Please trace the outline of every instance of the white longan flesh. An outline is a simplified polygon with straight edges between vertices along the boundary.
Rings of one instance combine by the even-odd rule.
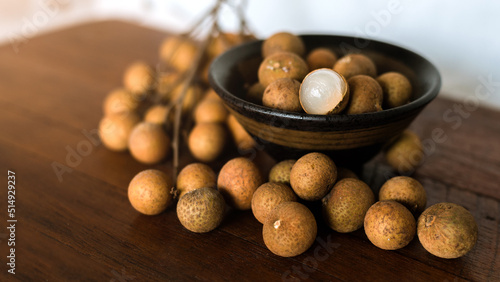
[[[347,86],[342,76],[336,72],[330,69],[323,68],[314,71],[308,74],[304,79],[301,85],[299,96],[300,102],[305,112],[309,114],[328,114],[337,107],[344,98],[347,91]]]

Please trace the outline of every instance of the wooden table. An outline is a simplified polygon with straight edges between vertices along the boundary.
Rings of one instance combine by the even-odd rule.
[[[172,208],[158,216],[143,216],[134,211],[127,199],[127,184],[134,175],[147,167],[136,162],[126,153],[113,153],[102,147],[95,138],[96,127],[102,114],[101,103],[107,92],[121,84],[122,71],[136,58],[156,63],[157,49],[165,33],[122,22],[111,21],[87,24],[48,34],[41,35],[19,44],[17,54],[9,44],[0,48],[0,165],[2,174],[0,248],[1,273],[0,280],[13,279],[25,281],[102,280],[117,281],[180,280],[269,280],[290,279],[339,280],[418,280],[423,281],[500,280],[500,247],[499,242],[500,202],[500,112],[481,108],[464,114],[453,113],[446,119],[443,114],[461,103],[439,98],[428,106],[412,126],[427,146],[428,157],[414,176],[424,184],[430,204],[445,201],[461,204],[471,211],[479,225],[479,239],[475,248],[465,257],[452,260],[439,259],[427,253],[416,239],[403,249],[395,251],[383,251],[372,245],[361,230],[350,234],[339,234],[320,226],[317,240],[307,252],[295,258],[281,258],[270,253],[263,244],[260,225],[249,212],[233,212],[218,229],[207,234],[190,233],[180,225]],[[7,170],[15,171],[16,187],[15,239],[16,275],[7,274],[6,262],[9,255],[7,221]],[[375,189],[392,172],[377,158],[365,166],[363,178]],[[441,127],[447,140],[432,141],[432,131]],[[60,182],[54,171],[55,163],[67,165]],[[171,165],[167,163],[156,167],[170,171]],[[184,164],[190,157],[184,156]]]

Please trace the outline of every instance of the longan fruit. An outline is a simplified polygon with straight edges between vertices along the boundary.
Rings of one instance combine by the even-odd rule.
[[[281,52],[289,52],[297,54],[299,56],[303,56],[305,52],[305,46],[303,40],[299,37],[293,34],[286,32],[279,32],[281,33],[276,33],[272,35],[263,42],[262,47],[262,56],[265,58],[276,53]]]
[[[369,186],[361,180],[353,178],[346,178],[338,182],[337,182],[323,203],[323,215],[329,227],[338,232],[345,233],[352,232],[362,227],[364,223],[364,218],[368,209],[375,203],[375,197]]]
[[[403,74],[395,72],[388,72],[379,76],[376,80],[381,86],[383,91],[384,99],[384,108],[388,109],[400,106],[408,103],[411,97],[412,93],[412,87],[410,82]]]
[[[215,189],[217,184],[216,181],[216,175],[214,171],[208,165],[201,163],[191,163],[183,168],[178,174],[177,179],[176,189],[179,199],[185,194],[193,190],[205,187],[213,188]]]
[[[223,102],[223,101],[215,91],[211,88],[209,88],[205,93],[202,101],[213,100],[220,101],[218,102]]]
[[[285,160],[278,163],[274,165],[271,169],[269,173],[269,181],[271,182],[275,182],[282,183],[288,185],[290,185],[290,174],[293,166],[296,162],[296,160],[292,159],[288,159],[290,160]]]
[[[265,58],[259,66],[258,75],[259,82],[265,87],[266,87],[273,81],[280,78],[290,78],[295,79],[301,82],[304,77],[308,74],[308,68],[306,62],[302,58],[297,55],[293,53],[287,52],[280,52],[269,56]]]
[[[228,118],[227,119],[227,124],[230,131],[232,135],[234,141],[238,149],[242,151],[246,151],[256,146],[256,142],[237,120],[233,115],[229,114]]]
[[[206,100],[204,99],[195,107],[194,112],[194,119],[196,123],[209,123],[213,122],[218,123],[222,123],[226,122],[228,115],[228,111],[222,102],[214,99],[210,99]]]
[[[332,66],[336,63],[337,59],[337,55],[331,50],[327,48],[323,48],[319,47],[314,49],[307,55],[306,60],[308,66],[310,71],[311,71],[322,68],[332,68]]]
[[[172,97],[173,90],[179,85],[181,84],[181,75],[177,72],[167,72],[159,75],[158,80],[156,87],[156,90],[158,94],[164,102],[170,102]]]
[[[128,148],[128,144],[129,136],[136,124],[140,122],[139,116],[132,112],[121,112],[123,113],[114,114],[106,116],[102,118],[99,124],[99,134],[102,142],[105,147],[111,150],[116,151],[123,151]]]
[[[383,93],[381,87],[376,80],[369,76],[365,75],[356,75],[347,80],[349,86],[350,92],[350,100],[347,106],[346,111],[347,114],[356,114],[373,112],[382,111]]]
[[[265,89],[267,88],[258,82],[256,82],[249,87],[246,94],[245,99],[248,101],[258,105],[262,104],[262,98],[264,94]]]
[[[172,194],[170,193],[173,186],[171,178],[161,171],[153,169],[148,169],[137,174],[131,181],[128,187],[128,197],[130,202],[134,209],[145,215],[156,215],[161,213],[172,204],[173,200]]]
[[[375,78],[377,73],[376,67],[373,61],[368,57],[364,55],[360,54],[348,54],[339,59],[334,65],[333,69],[344,76],[347,80],[352,77],[358,75],[366,75]]]
[[[132,156],[139,161],[146,164],[153,164],[161,161],[168,156],[170,149],[170,139],[160,124],[145,122],[141,122],[135,126],[130,135],[128,145]]]
[[[292,257],[304,253],[313,244],[316,239],[317,231],[317,226],[315,218],[311,211],[305,206],[297,202],[283,202],[277,206],[263,226],[263,239],[266,246],[271,252],[279,256],[286,257]]]
[[[168,65],[170,65],[176,69],[181,73],[187,71],[192,65],[196,57],[198,51],[196,50],[198,49],[195,43],[186,37],[178,36],[170,36],[161,43],[160,49],[160,59]]]
[[[103,111],[105,115],[109,115],[114,114],[125,112],[132,112],[137,110],[140,104],[138,99],[128,91],[125,89],[115,89],[107,95],[104,101],[103,106]]]
[[[302,199],[310,201],[314,201],[323,198],[333,187],[336,181],[337,175],[337,171],[335,163],[330,158],[324,154],[316,152],[313,152],[305,155],[297,160],[298,161],[294,164],[290,173],[290,184],[295,193]]]
[[[418,136],[414,133],[409,130],[405,130],[398,138],[389,145],[385,152],[385,158],[387,162],[392,168],[400,173],[409,173],[415,170],[421,163],[424,157],[423,147],[421,142]]]
[[[188,144],[190,151],[195,158],[203,162],[211,162],[218,158],[223,151],[224,147],[226,143],[226,137],[227,135],[226,130],[221,124],[217,123],[201,123],[194,126],[189,135],[188,140]]]
[[[146,63],[141,61],[137,61],[127,67],[125,71],[123,81],[125,88],[129,90],[134,96],[138,98],[143,99],[147,93],[147,91],[151,90],[155,80],[155,70]]]
[[[234,208],[240,210],[249,210],[251,207],[251,203],[254,192],[259,186],[263,184],[263,180],[258,167],[249,159],[243,157],[240,157],[229,160],[220,170],[217,182],[217,187],[226,200],[227,203]]]
[[[164,105],[152,105],[146,112],[144,116],[144,121],[146,122],[159,124],[163,125],[164,124],[172,124],[173,122],[174,116],[174,112],[175,111],[171,110],[167,118],[168,107]]]
[[[346,178],[350,178],[359,179],[359,177],[351,170],[347,168],[343,167],[337,167],[337,182],[341,180]]]
[[[478,235],[478,226],[472,214],[462,206],[452,203],[438,203],[426,209],[418,219],[417,231],[419,240],[424,248],[432,254],[441,258],[450,259],[461,257],[468,253],[473,248],[477,241]]]
[[[262,105],[280,110],[296,112],[301,112],[302,108],[299,99],[299,90],[301,85],[299,81],[289,78],[281,78],[275,80],[268,85],[265,89],[262,99]]]
[[[201,88],[197,85],[189,85],[186,92],[182,106],[182,112],[185,113],[191,113],[195,107],[201,99],[203,93]],[[183,84],[179,84],[178,86],[174,88],[172,92],[171,101],[174,102],[181,97],[182,91],[184,86]]]
[[[282,202],[293,201],[297,201],[297,197],[291,188],[285,184],[273,182],[267,182],[258,187],[254,193],[252,197],[251,204],[252,211],[255,217],[259,222],[263,224],[267,221],[273,210],[277,206]]]
[[[224,218],[225,206],[224,200],[220,193],[215,189],[204,187],[199,189],[193,190],[187,193],[181,197],[177,205],[176,212],[179,220],[184,227],[189,230],[196,233],[205,233],[213,230],[218,227]]]
[[[369,240],[376,246],[385,250],[394,250],[402,248],[409,244],[414,237],[416,232],[416,222],[411,212],[403,205],[395,201],[389,200],[391,201],[380,201],[371,206],[366,213],[364,221],[364,226],[365,232]]]
[[[233,47],[248,41],[255,40],[255,36],[243,34],[245,35],[233,33],[227,33],[223,32],[218,34],[217,36],[212,38],[208,47],[207,48],[207,52],[210,57],[214,58],[228,50]]]
[[[423,212],[426,206],[427,201],[426,192],[420,182],[413,178],[405,176],[398,176],[390,179],[385,182],[381,188],[379,192],[379,200],[394,200],[402,204],[408,208],[413,214],[417,215]]]

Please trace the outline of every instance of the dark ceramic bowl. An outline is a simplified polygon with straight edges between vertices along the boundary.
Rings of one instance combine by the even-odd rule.
[[[441,80],[438,70],[427,60],[421,56],[404,48],[378,41],[345,36],[321,35],[303,35],[302,38],[308,51],[316,47],[328,47],[334,49],[339,56],[347,53],[360,52],[368,56],[375,62],[379,74],[389,71],[397,71],[408,77],[413,86],[413,96],[410,103],[402,106],[373,113],[350,115],[343,114],[335,115],[314,115],[277,110],[245,101],[246,87],[257,80],[257,69],[262,60],[261,53],[262,41],[257,41],[235,47],[218,57],[210,67],[209,78],[211,85],[228,107],[230,111],[243,126],[260,144],[269,153],[278,159],[295,158],[308,152],[315,151],[323,152],[329,155],[338,163],[342,165],[362,164],[377,154],[386,143],[398,135],[408,126],[427,104],[435,98],[440,90]]]

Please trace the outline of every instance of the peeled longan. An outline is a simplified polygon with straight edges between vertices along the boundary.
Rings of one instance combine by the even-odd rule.
[[[413,214],[417,215],[423,212],[426,206],[427,201],[426,192],[422,185],[417,180],[410,177],[404,176],[398,176],[390,179],[385,182],[381,188],[379,192],[379,200],[393,200],[398,202],[402,204],[408,208]]]
[[[262,55],[264,58],[279,52],[289,52],[297,54],[299,56],[303,56],[305,52],[305,46],[301,38],[297,36],[290,33],[285,32],[281,32],[272,35],[263,42],[262,49]]]
[[[372,112],[382,111],[383,93],[381,87],[376,80],[369,76],[365,75],[356,75],[347,80],[349,86],[350,92],[350,100],[347,106],[346,111],[347,114],[356,114]]]
[[[140,162],[147,164],[152,164],[157,163],[164,159],[170,153],[170,139],[160,124],[145,122],[143,122],[136,125],[132,131],[129,138],[129,149],[133,157]]]
[[[213,99],[204,100],[197,105],[194,110],[194,119],[196,123],[209,123],[213,122],[218,123],[224,123],[227,119],[229,113],[224,105],[221,101]]]
[[[205,162],[211,162],[215,160],[222,152],[226,143],[226,137],[227,135],[226,130],[221,124],[217,123],[201,123],[196,125],[195,125],[189,135],[188,144],[190,151],[194,157],[198,160]]]
[[[239,150],[244,151],[248,150],[254,147],[255,147],[256,143],[255,141],[250,135],[237,120],[234,116],[230,114],[228,117],[227,122],[228,127],[232,135],[234,141]]]
[[[125,89],[115,89],[107,95],[104,101],[103,106],[103,111],[105,115],[115,114],[125,112],[129,112],[136,111],[140,104],[138,99]]]
[[[341,74],[347,79],[357,75],[366,75],[372,77],[376,77],[377,72],[376,67],[374,63],[371,59],[364,55],[360,54],[350,54],[346,55],[338,60],[333,67],[333,71],[334,70]]]
[[[384,108],[392,108],[400,106],[408,103],[411,97],[412,91],[412,87],[410,82],[405,76],[400,73],[394,72],[388,72],[379,76],[376,80],[381,86],[383,91],[384,99]]]
[[[193,163],[184,167],[180,172],[177,177],[176,191],[180,199],[184,194],[193,190],[199,189],[205,187],[216,188],[216,175],[214,171],[207,165],[202,163]]]
[[[310,71],[317,69],[324,68],[332,68],[332,66],[336,63],[337,59],[337,55],[331,50],[327,48],[315,48],[307,55],[306,60],[308,66]]]
[[[324,154],[316,152],[313,152],[305,155],[297,160],[298,161],[294,164],[290,173],[290,184],[295,193],[302,199],[310,201],[318,200],[324,197],[332,188],[336,182],[337,174],[336,165],[329,157]]]
[[[131,181],[128,187],[128,197],[131,204],[136,210],[146,215],[156,215],[162,212],[172,204],[173,198],[170,192],[173,185],[171,178],[161,171],[153,169],[149,169],[138,173]]]
[[[394,142],[390,144],[386,150],[385,155],[386,160],[392,168],[401,173],[407,173],[411,172],[417,168],[421,163],[423,159],[424,155],[422,144],[418,136],[414,133],[406,129]]]
[[[188,70],[192,65],[196,57],[197,53],[197,47],[194,42],[189,39],[185,37],[179,36],[170,36],[163,41],[160,47],[160,59],[168,65],[170,65],[179,71],[184,72]]]
[[[99,133],[101,140],[105,147],[111,150],[116,151],[123,151],[128,148],[128,144],[129,136],[136,124],[140,122],[138,115],[132,112],[121,112],[123,113],[114,114],[106,116],[100,121],[99,126]]]
[[[272,182],[267,182],[258,187],[254,193],[251,201],[251,205],[252,211],[255,217],[259,222],[263,224],[267,221],[273,210],[277,206],[282,202],[293,201],[297,201],[297,197],[291,188],[285,184]]]
[[[260,65],[258,72],[259,81],[262,85],[266,87],[273,81],[280,78],[289,78],[297,80],[301,82],[303,78],[308,74],[308,68],[306,62],[302,58],[297,55],[293,53],[287,52],[280,52],[271,55],[265,58]]]
[[[266,88],[261,84],[258,82],[257,82],[253,84],[248,88],[247,93],[245,99],[255,104],[261,105],[260,104],[262,103],[262,99],[264,92]]]
[[[227,162],[221,169],[218,177],[217,184],[219,190],[226,200],[227,203],[234,208],[241,210],[250,210],[252,198],[255,191],[263,182],[261,173],[255,163],[246,158],[240,157],[239,158],[235,158]]]
[[[327,224],[334,230],[338,232],[345,233],[352,232],[362,227],[364,223],[364,218],[368,209],[375,203],[375,197],[369,186],[361,180],[353,178],[346,178],[336,183],[332,190],[324,201],[323,204],[323,215]]]
[[[153,88],[155,72],[147,63],[141,61],[137,61],[129,66],[126,70],[124,75],[123,82],[125,87],[132,93],[137,97],[143,98],[146,94],[146,92]]]
[[[281,110],[296,112],[301,112],[302,108],[299,99],[299,90],[301,85],[299,81],[289,78],[281,78],[275,80],[268,85],[265,89],[262,99],[262,104],[265,106]]]

